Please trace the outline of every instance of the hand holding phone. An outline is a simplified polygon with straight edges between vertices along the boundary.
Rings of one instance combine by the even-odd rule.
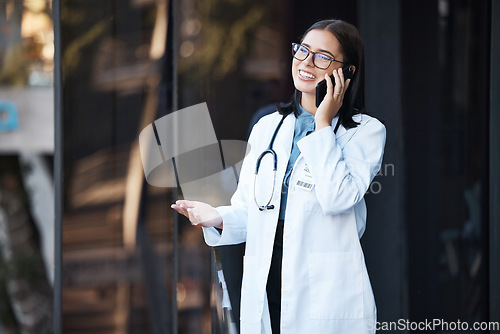
[[[323,100],[326,95],[327,91],[327,84],[326,80],[321,80],[316,86],[316,107],[319,107],[320,104]],[[342,68],[343,73],[344,77],[345,80],[350,79],[352,79],[354,74],[354,67],[353,65],[349,65]],[[335,86],[335,79],[333,73],[330,77],[330,78],[334,86]]]

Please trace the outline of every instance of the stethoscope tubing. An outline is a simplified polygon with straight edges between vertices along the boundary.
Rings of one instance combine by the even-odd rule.
[[[253,190],[254,196],[254,200],[256,204],[260,211],[269,210],[274,209],[274,205],[270,205],[273,197],[275,186],[276,175],[277,169],[277,155],[273,148],[273,145],[280,128],[284,121],[287,115],[284,115],[278,124],[274,132],[270,142],[267,149],[262,152],[259,156],[256,161],[256,165],[254,175],[254,185]],[[273,180],[272,191],[269,199],[265,205],[260,205],[256,198],[256,181],[262,160],[267,154],[271,154],[273,158]],[[340,116],[335,127],[334,133],[336,133],[341,123]]]
[[[274,132],[270,142],[267,149],[260,154],[256,161],[256,165],[254,175],[254,200],[256,204],[260,211],[269,210],[274,209],[274,205],[270,205],[273,197],[275,186],[276,175],[277,167],[277,155],[273,148],[273,145],[278,132],[283,122],[287,115],[284,115],[278,124]],[[260,167],[261,161],[267,154],[271,154],[273,158],[273,174],[272,191],[269,199],[265,205],[260,205],[256,198],[256,180]]]

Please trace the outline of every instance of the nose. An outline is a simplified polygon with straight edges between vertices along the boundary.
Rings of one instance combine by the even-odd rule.
[[[314,67],[313,60],[313,54],[309,53],[311,54],[308,54],[307,56],[302,62],[306,64],[307,66]]]

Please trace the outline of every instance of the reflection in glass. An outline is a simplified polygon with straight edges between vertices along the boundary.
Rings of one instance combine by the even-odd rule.
[[[52,307],[54,272],[54,196],[50,166],[54,147],[53,122],[53,65],[54,41],[51,0],[5,0],[0,2],[0,333],[53,333],[52,322]]]
[[[271,4],[265,1],[246,1],[233,2],[213,0],[207,1],[192,0],[179,2],[178,46],[179,110],[206,101],[216,136],[224,145],[224,140],[246,140],[252,116],[259,108],[283,100],[281,89],[287,79],[284,61],[289,59],[288,45],[284,35],[288,30],[286,18],[289,13],[289,5],[283,1],[278,1]],[[239,303],[244,245],[219,247],[212,251],[204,244],[202,232],[190,225],[182,216],[179,227],[179,248],[192,247],[183,236],[190,235],[189,240],[195,240],[201,256],[206,256],[211,252],[211,281],[212,333],[237,333],[239,326]],[[179,305],[180,333],[195,333],[190,326],[186,328],[189,318],[191,322],[199,321],[194,318]],[[194,261],[193,257],[185,256],[179,255],[179,281],[186,279],[192,275],[182,269]],[[214,195],[205,202],[215,205],[226,204]],[[193,189],[189,188],[182,196],[191,199]],[[210,334],[210,329],[204,319],[203,329]]]
[[[0,37],[0,85],[17,86],[52,86],[53,70],[54,40],[51,1],[47,0],[15,1],[4,1],[1,7],[0,23],[2,30]]]
[[[165,54],[168,10],[165,2],[138,1],[122,3],[118,6],[112,1],[66,1],[61,4],[63,101],[63,133],[64,185],[62,257],[62,333],[145,333],[170,332],[174,325],[175,298],[174,251],[174,224],[173,215],[166,204],[174,200],[172,189],[152,187],[146,184],[139,152],[138,137],[140,131],[158,117],[160,103],[169,99],[160,89]]]

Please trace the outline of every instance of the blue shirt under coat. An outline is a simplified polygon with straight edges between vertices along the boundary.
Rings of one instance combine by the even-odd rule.
[[[309,112],[299,105],[300,114],[297,118],[295,124],[293,142],[291,152],[283,181],[281,199],[280,210],[279,215],[279,219],[284,220],[287,201],[288,190],[289,180],[294,166],[297,159],[300,154],[300,151],[297,145],[298,141],[311,133],[315,131],[315,115]]]

